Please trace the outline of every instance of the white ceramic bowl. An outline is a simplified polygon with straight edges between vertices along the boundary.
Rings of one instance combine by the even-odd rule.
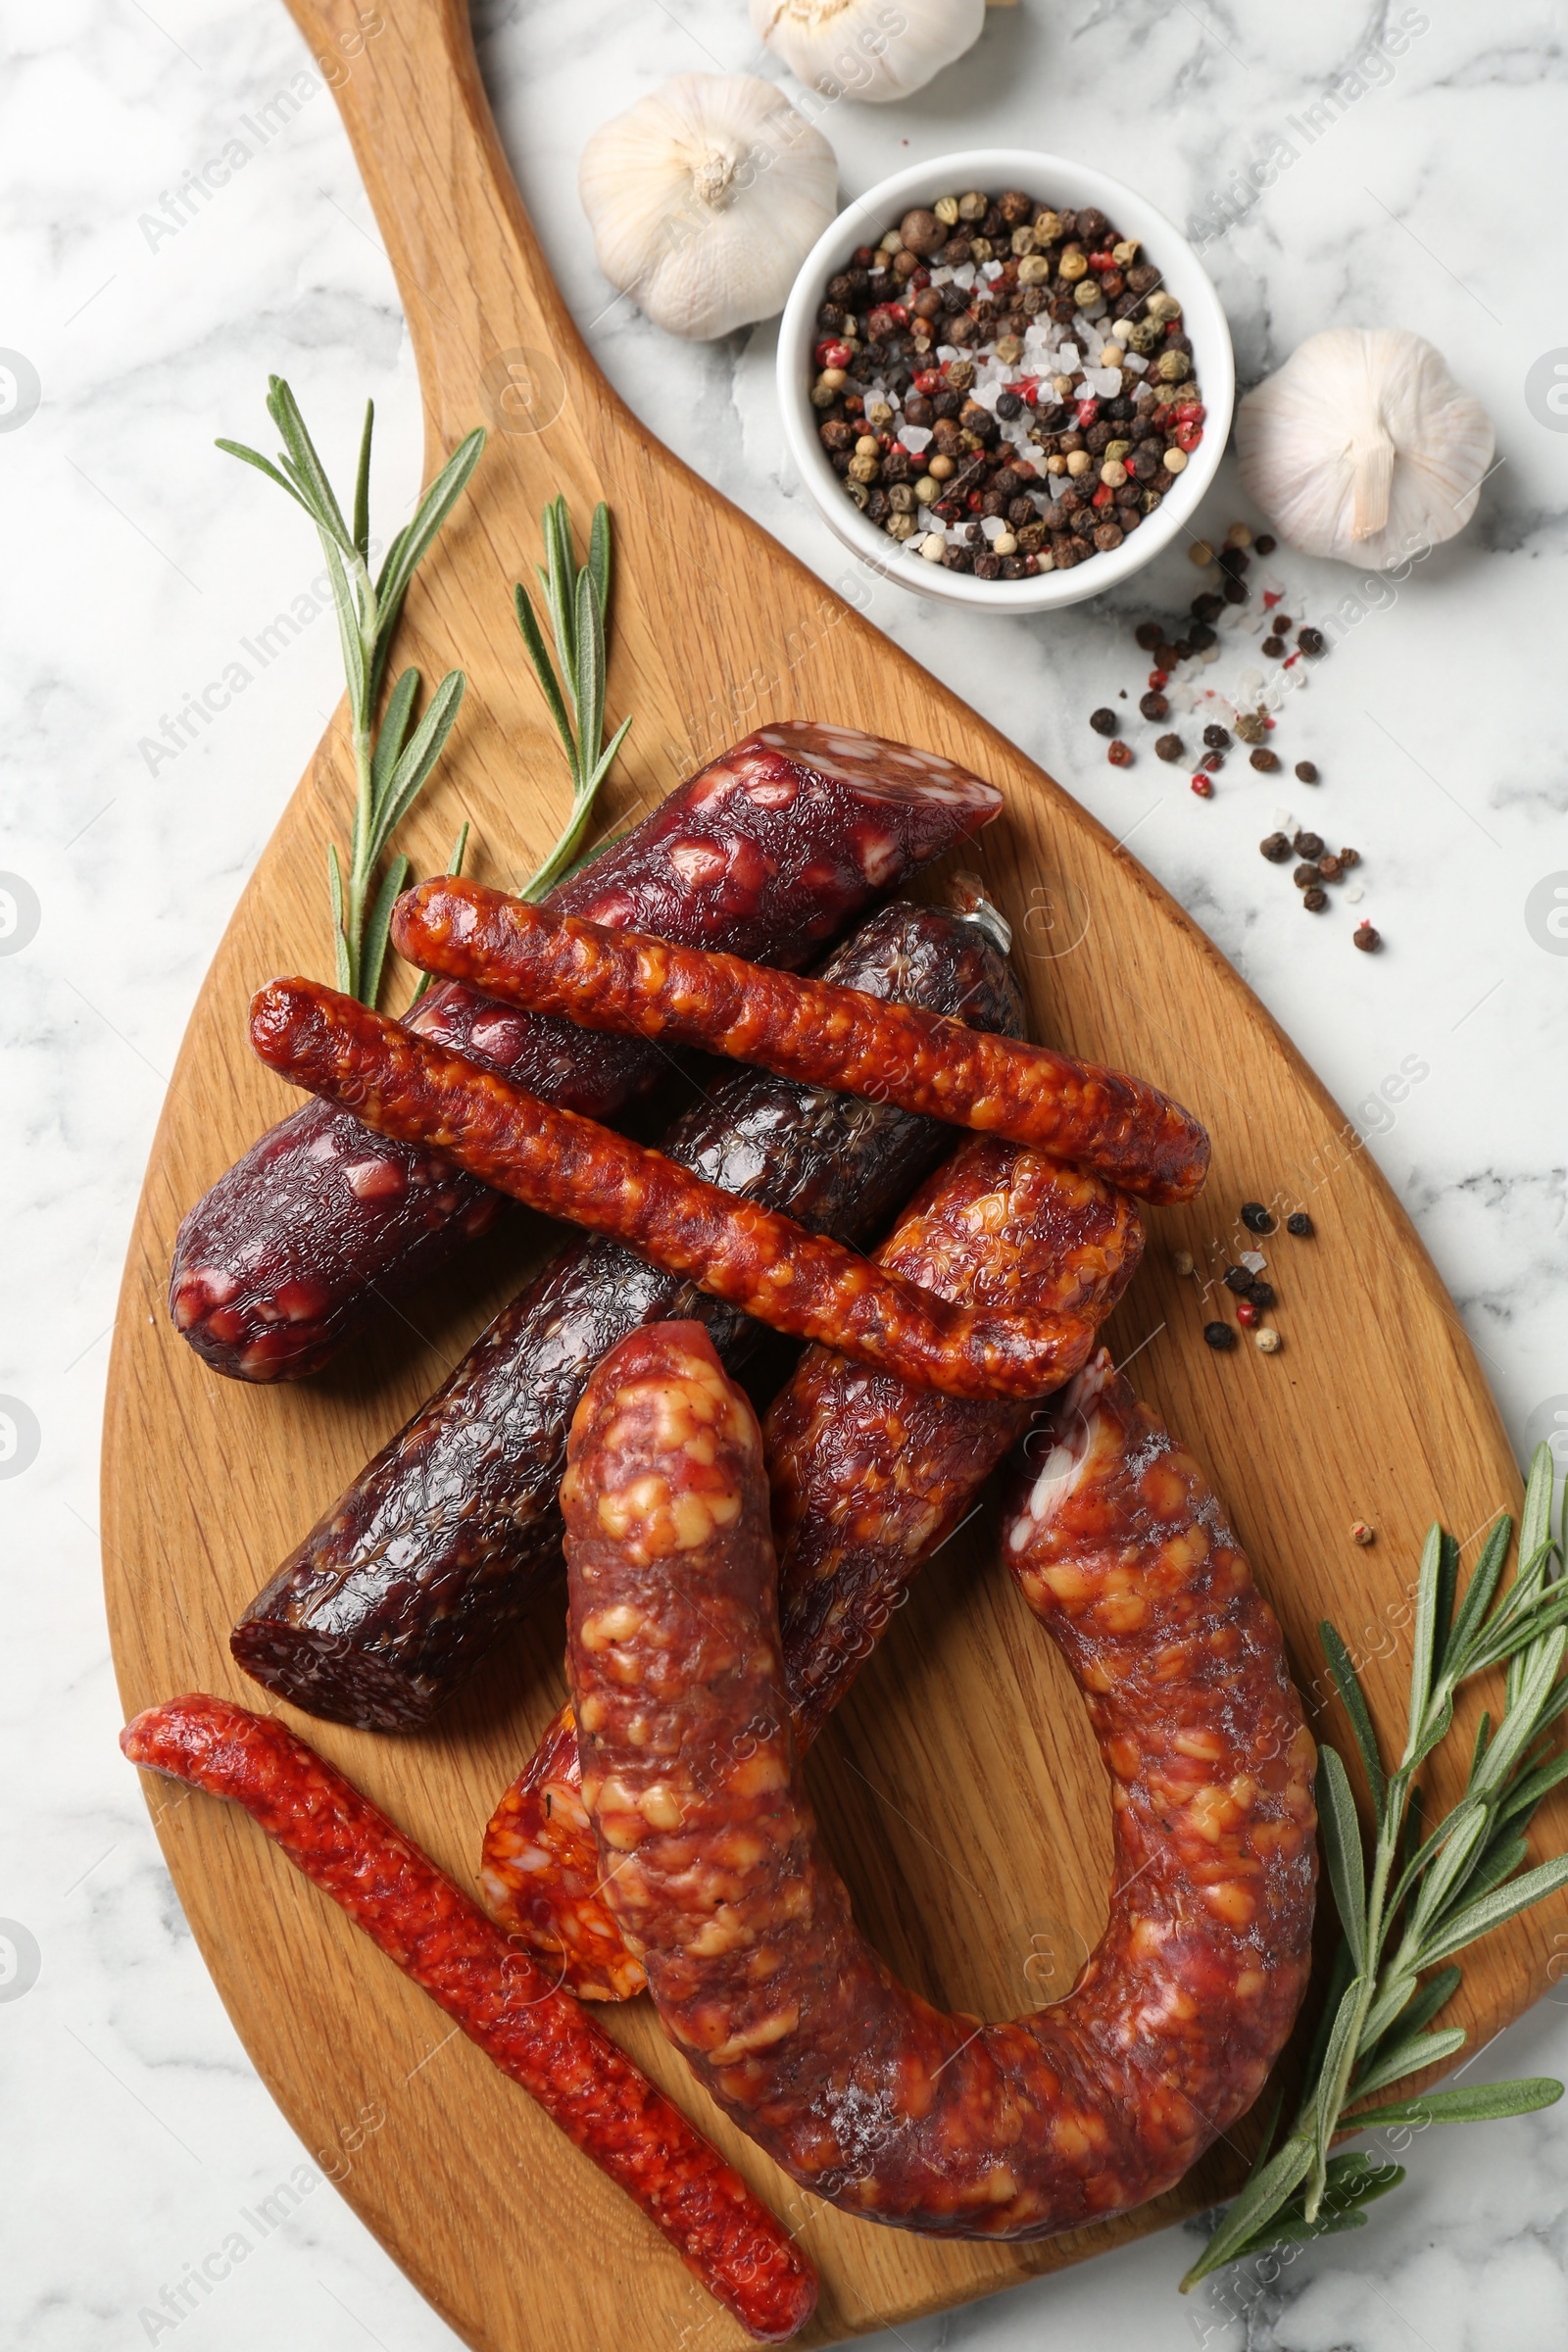
[[[1163,214],[1126,184],[1068,158],[1022,150],[999,148],[960,152],[909,167],[878,183],[840,214],[806,260],[783,313],[778,341],[778,389],[786,441],[799,471],[830,530],[864,563],[896,583],[946,603],[1009,614],[1064,607],[1117,586],[1185,535],[1225,451],[1234,404],[1234,358],[1225,315],[1212,284],[1190,244]],[[821,444],[808,393],[815,373],[812,353],[820,334],[815,321],[828,279],[844,268],[857,245],[875,242],[912,207],[974,188],[994,193],[1020,188],[1041,204],[1102,210],[1123,234],[1137,237],[1183,308],[1184,327],[1194,346],[1195,374],[1207,412],[1202,441],[1154,513],[1118,548],[1065,570],[1015,581],[983,581],[912,556],[862,515],[848,496]]]

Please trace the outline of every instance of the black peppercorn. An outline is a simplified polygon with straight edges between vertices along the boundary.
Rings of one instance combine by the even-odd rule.
[[[1169,705],[1165,696],[1156,690],[1151,690],[1144,694],[1140,701],[1140,711],[1145,718],[1153,721],[1161,720],[1168,714]]]
[[[1233,1327],[1220,1319],[1206,1324],[1203,1329],[1203,1337],[1207,1345],[1218,1352],[1233,1349],[1237,1345],[1237,1335]]]
[[[1309,785],[1318,783],[1319,772],[1314,762],[1310,760],[1302,760],[1296,763],[1295,772],[1297,779]]]
[[[1239,1265],[1232,1265],[1226,1268],[1222,1278],[1225,1285],[1234,1295],[1250,1297],[1254,1278],[1250,1269]]]
[[[1284,862],[1292,854],[1292,845],[1288,837],[1281,832],[1275,832],[1259,843],[1260,854],[1271,862]]]
[[[1279,659],[1286,653],[1286,643],[1280,636],[1272,633],[1263,639],[1260,650],[1266,656],[1272,659]]]
[[[1317,886],[1320,880],[1319,869],[1314,861],[1305,860],[1296,866],[1293,873],[1293,880],[1297,888],[1304,892]]]
[[[1232,738],[1228,729],[1220,723],[1211,723],[1203,728],[1203,742],[1209,749],[1222,751],[1230,745]]]
[[[1248,592],[1243,580],[1234,576],[1227,576],[1223,591],[1223,602],[1238,606],[1248,601]]]
[[[1206,650],[1217,642],[1215,631],[1205,623],[1199,622],[1194,624],[1188,632],[1188,640],[1196,654]]]
[[[1091,713],[1089,722],[1094,731],[1103,736],[1110,736],[1115,734],[1117,726],[1117,716],[1113,710],[1102,706]]]
[[[1205,591],[1195,597],[1191,603],[1190,612],[1194,619],[1201,623],[1210,623],[1216,619],[1222,610],[1224,600],[1220,595]]]
[[[1310,1215],[1304,1211],[1292,1212],[1286,1221],[1286,1231],[1296,1238],[1311,1238],[1314,1229]]]
[[[1262,534],[1254,542],[1257,554],[1265,558],[1274,552],[1277,543],[1274,537],[1268,534]]]
[[[1265,1280],[1257,1278],[1250,1282],[1246,1295],[1251,1303],[1260,1310],[1266,1311],[1275,1305],[1277,1295],[1273,1287]]]
[[[1162,760],[1168,762],[1178,760],[1183,757],[1184,747],[1181,737],[1172,731],[1161,735],[1155,740],[1154,749],[1157,757]]]
[[[1322,856],[1325,846],[1322,837],[1313,831],[1298,830],[1294,838],[1293,846],[1299,857],[1306,859],[1316,859]]]
[[[1321,631],[1311,626],[1304,626],[1298,631],[1297,641],[1301,653],[1309,658],[1315,658],[1323,654],[1326,649],[1326,641]]]
[[[1160,622],[1151,620],[1139,623],[1135,631],[1135,642],[1144,650],[1152,652],[1162,640],[1164,632]]]
[[[1252,767],[1263,772],[1271,772],[1278,769],[1281,764],[1277,754],[1265,746],[1261,746],[1252,750],[1250,756],[1250,760]]]
[[[1255,1200],[1243,1203],[1240,1213],[1242,1221],[1249,1231],[1261,1236],[1274,1232],[1276,1220],[1265,1204]]]
[[[1377,951],[1381,945],[1381,935],[1370,922],[1362,922],[1353,934],[1353,944],[1359,950],[1369,953]]]
[[[1306,910],[1314,913],[1323,909],[1328,904],[1327,892],[1319,885],[1313,885],[1303,892],[1301,904]]]

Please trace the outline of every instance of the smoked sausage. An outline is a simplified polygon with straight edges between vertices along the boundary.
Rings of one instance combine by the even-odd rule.
[[[309,1712],[382,1732],[423,1726],[562,1568],[559,1491],[570,1419],[595,1361],[642,1322],[699,1315],[732,1370],[763,1336],[760,1324],[606,1239],[584,1237],[564,1249],[495,1320],[433,1396],[319,1520],[241,1616],[229,1639],[235,1659],[257,1682]],[[950,1131],[904,1111],[749,1072],[726,1079],[676,1122],[662,1144],[664,1154],[729,1192],[784,1209],[809,1228],[860,1245],[880,1231],[952,1143]],[[1022,1003],[986,907],[956,913],[896,901],[874,912],[822,967],[829,976],[873,994],[897,994],[989,1029],[1021,1030]]]
[[[763,1433],[779,1566],[784,1673],[799,1747],[808,1746],[877,1643],[916,1574],[969,1511],[986,1477],[1025,1431],[1030,1405],[949,1397],[817,1348],[808,1350],[769,1410]],[[1083,1312],[1098,1326],[1111,1310],[1140,1259],[1144,1232],[1133,1204],[1102,1183],[1011,1146],[983,1140],[966,1145],[911,1204],[877,1259],[954,1298],[984,1289],[992,1300]],[[621,1999],[643,1988],[643,1969],[627,1952],[601,1893],[599,1862],[582,1797],[574,1724],[569,1705],[554,1721],[528,1763],[504,1794],[485,1833],[480,1877],[485,1901],[497,1920],[565,1971],[565,1981],[584,1997]]]
[[[531,1207],[615,1238],[788,1336],[819,1342],[912,1380],[962,1396],[1028,1397],[1048,1394],[1085,1360],[1094,1327],[1081,1315],[959,1306],[770,1210],[740,1200],[606,1127],[543,1103],[504,1077],[444,1050],[347,997],[312,981],[273,981],[252,1000],[250,1035],[259,1057],[297,1084],[353,1109],[376,1131],[436,1150]]]
[[[703,2282],[760,2341],[784,2341],[815,2306],[816,2281],[789,2235],[718,2153],[581,2009],[384,1815],[279,1721],[199,1692],[150,1708],[126,1725],[120,1743],[131,1762],[241,1805],[304,1875],[324,1891],[506,2074],[527,2090],[570,2140],[634,2199]]]
[[[1307,1981],[1314,1883],[1313,1744],[1287,1671],[1280,1632],[1200,1469],[1100,1356],[1046,1412],[1010,1505],[1003,1550],[1025,1601],[1056,1642],[1086,1699],[1114,1793],[1115,1882],[1107,1930],[1064,2001],[1006,2024],[941,2013],[899,1983],[855,1928],[843,1884],[820,1848],[788,1719],[760,1430],[698,1326],[668,1324],[624,1341],[594,1374],[574,1421],[564,1492],[569,1590],[569,1665],[583,1746],[583,1783],[611,1908],[647,1977],[665,2033],[723,2110],[807,2189],[880,2224],[956,2237],[1038,2238],[1127,2211],[1167,2189],[1256,2097],[1292,2025]]]
[[[1023,1041],[975,1033],[922,1008],[876,1000],[828,980],[768,971],[736,956],[684,948],[645,933],[616,930],[522,902],[469,880],[425,881],[399,899],[392,917],[392,938],[410,960],[466,981],[531,1012],[568,1018],[589,1028],[719,1054],[811,1085],[828,1086],[1022,1144],[1091,1168],[1135,1195],[1162,1204],[1186,1201],[1200,1189],[1209,1162],[1208,1137],[1197,1119],[1147,1083]]]
[[[811,962],[857,914],[998,814],[1002,794],[950,760],[849,729],[804,721],[769,724],[704,767],[642,821],[549,894],[548,905],[611,927],[637,925],[695,946],[722,947],[757,960],[798,966]],[[383,1296],[433,1270],[493,1222],[500,1200],[436,1152],[377,1138],[338,1106],[314,1102],[269,1132],[188,1212],[176,1236],[168,1298],[174,1326],[214,1370],[250,1383],[301,1378],[320,1368]],[[409,1019],[418,1032],[496,1067],[546,1099],[594,1117],[613,1118],[646,1091],[664,1065],[654,1047],[522,1014],[457,983],[432,989]]]

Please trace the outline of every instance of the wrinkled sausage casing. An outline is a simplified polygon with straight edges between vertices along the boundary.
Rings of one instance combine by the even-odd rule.
[[[808,1084],[826,1085],[1022,1144],[1091,1168],[1138,1196],[1163,1205],[1190,1200],[1201,1186],[1211,1154],[1207,1134],[1196,1118],[1148,1082],[1031,1044],[968,1031],[924,1008],[879,1002],[833,981],[765,969],[731,955],[690,949],[644,933],[615,931],[550,908],[533,906],[476,882],[441,878],[405,893],[392,912],[392,936],[412,961],[466,979],[531,1011],[574,1019],[596,1031],[634,1035],[719,1054]]]
[[[1199,1469],[1100,1356],[1050,1410],[1006,1525],[1004,1551],[1025,1600],[1055,1640],[1086,1698],[1112,1787],[1116,1866],[1108,1928],[1065,2001],[993,2026],[938,2011],[899,1983],[855,1928],[845,1887],[820,1848],[788,1721],[760,1431],[697,1326],[670,1324],[623,1342],[591,1380],[574,1424],[565,1488],[571,1673],[583,1746],[584,1785],[611,1907],[647,1975],[664,2031],[722,2108],[803,2185],[861,2218],[940,2235],[1039,2237],[1126,2211],[1169,2187],[1256,2096],[1290,2030],[1307,1980],[1314,1881],[1313,1745],[1287,1671],[1279,1629]]]
[[[441,2006],[501,2070],[529,2092],[565,2135],[637,2202],[706,2286],[760,2340],[783,2341],[814,2308],[817,2282],[785,2231],[730,2166],[568,1995],[513,1944],[427,1856],[347,1780],[280,1723],[207,1694],[195,1693],[147,1709],[123,1729],[121,1744],[130,1761],[242,1806],[302,1873],[333,1899],[389,1958]]]
[[[485,1331],[443,1385],[324,1515],[237,1622],[230,1646],[245,1672],[307,1711],[381,1731],[424,1724],[561,1566],[558,1494],[570,1419],[594,1362],[642,1323],[685,1315],[705,1320],[726,1364],[739,1364],[761,1337],[760,1325],[614,1244],[586,1238],[564,1249]],[[858,1244],[883,1226],[950,1144],[948,1130],[890,1107],[749,1073],[724,1082],[678,1120],[662,1145],[666,1155],[732,1193],[785,1209],[807,1226]],[[1021,1029],[1022,1005],[1008,965],[979,921],[897,901],[869,917],[824,968],[868,993],[896,993],[988,1028]]]
[[[543,1103],[501,1075],[437,1047],[345,995],[299,977],[270,982],[252,1001],[249,1037],[259,1058],[300,1087],[353,1108],[377,1131],[445,1151],[470,1171],[537,1210],[610,1236],[790,1337],[818,1341],[914,1381],[963,1396],[1036,1397],[1050,1393],[1084,1361],[1092,1336],[1082,1317],[953,1302],[775,1211],[737,1198],[604,1125]]]
[[[997,815],[1000,792],[945,759],[836,727],[795,721],[767,726],[703,769],[632,831],[549,894],[548,905],[612,927],[644,926],[690,945],[726,948],[756,960],[805,965],[861,909]],[[269,1131],[188,1213],[176,1238],[168,1298],[174,1325],[216,1371],[252,1383],[301,1377],[318,1370],[364,1320],[377,1293],[400,1287],[436,1267],[494,1219],[500,1200],[439,1152],[375,1136],[348,1111],[317,1102]],[[513,1010],[458,983],[433,989],[411,1020],[423,1035],[504,1071],[529,1090],[584,1114],[611,1118],[645,1092],[663,1065],[654,1048]]]
[[[879,1641],[916,1573],[971,1508],[982,1483],[1026,1428],[1032,1405],[953,1398],[812,1348],[774,1401],[764,1431],[779,1563],[784,1671],[799,1743],[809,1744]],[[1132,1203],[1102,1183],[1008,1144],[968,1144],[923,1188],[877,1257],[952,1298],[983,1290],[995,1302],[1032,1304],[1083,1314],[1095,1328],[1110,1312],[1141,1257],[1144,1230]],[[565,1969],[565,1981],[586,1997],[625,1999],[645,1982],[601,1894],[598,1856],[582,1798],[574,1725],[568,1705],[502,1798],[485,1834],[480,1882],[493,1916]]]

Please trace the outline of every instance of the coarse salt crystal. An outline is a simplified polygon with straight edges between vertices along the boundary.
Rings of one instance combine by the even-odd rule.
[[[1145,355],[1136,352],[1128,351],[1124,363],[1125,369],[1137,375],[1141,375],[1148,370],[1149,361]]]
[[[899,437],[902,444],[912,456],[922,455],[933,438],[932,428],[904,424]]]
[[[955,270],[952,281],[964,291],[970,290],[975,283],[976,273],[975,266],[969,262]]]
[[[952,281],[956,273],[952,267],[943,266],[932,270],[931,274],[931,283],[935,286],[942,286]]]
[[[1360,885],[1350,885],[1346,894],[1348,901],[1353,904],[1360,904],[1364,897],[1364,891]]]
[[[982,265],[982,274],[988,282],[993,282],[1002,274],[1004,266],[999,262],[992,260]]]
[[[1263,1273],[1267,1264],[1266,1258],[1262,1252],[1252,1250],[1241,1253],[1238,1262],[1255,1275]]]
[[[981,530],[988,541],[994,540],[1004,534],[1009,526],[1003,517],[995,515],[986,515],[981,518]]]
[[[1220,650],[1217,645],[1202,649],[1200,653],[1198,658],[1203,664],[1208,665],[1218,661]]]
[[[1177,681],[1170,686],[1167,692],[1167,700],[1172,710],[1185,714],[1191,712],[1195,707],[1198,699],[1192,686],[1182,681]]]

